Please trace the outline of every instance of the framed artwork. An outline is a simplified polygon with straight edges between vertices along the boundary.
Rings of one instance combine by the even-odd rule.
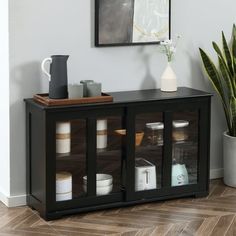
[[[170,38],[170,18],[171,0],[95,0],[95,46],[122,46],[129,45],[152,44],[156,44],[162,41]]]

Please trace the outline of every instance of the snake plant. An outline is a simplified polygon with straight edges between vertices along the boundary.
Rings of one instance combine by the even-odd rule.
[[[229,135],[235,137],[236,137],[236,27],[234,23],[232,34],[232,41],[230,45],[228,45],[223,30],[222,33],[222,49],[218,46],[216,42],[212,42],[213,47],[217,55],[218,59],[218,65],[215,64],[203,49],[199,48],[203,64],[206,72],[214,88],[218,94],[221,99],[223,106],[227,123]]]

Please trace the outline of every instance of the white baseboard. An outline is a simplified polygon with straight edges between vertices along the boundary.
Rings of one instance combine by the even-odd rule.
[[[26,205],[26,195],[8,196],[7,196],[0,191],[0,201],[1,201],[8,207],[14,207]],[[211,169],[210,172],[210,179],[215,179],[224,177],[223,176],[223,170],[222,168],[220,169]]]
[[[210,179],[216,179],[224,177],[223,176],[223,168],[219,168],[221,169],[211,169],[210,172]]]
[[[26,195],[11,196],[7,196],[1,192],[0,193],[0,201],[1,201],[8,207],[13,207],[22,206],[26,205]]]

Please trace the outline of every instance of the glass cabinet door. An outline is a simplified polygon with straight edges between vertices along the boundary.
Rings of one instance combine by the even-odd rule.
[[[135,118],[135,192],[140,191],[158,189],[162,188],[162,166],[163,148],[164,142],[163,135],[164,125],[163,120],[163,116],[161,112],[154,112],[148,113],[137,114]]]
[[[87,144],[86,143],[86,119],[79,119],[77,120],[64,121],[56,122],[56,201],[64,201],[86,196],[87,181],[86,176],[87,176],[86,153]]]
[[[122,128],[122,121],[121,117],[117,116],[110,116],[108,117],[102,117],[97,118],[97,127],[96,146],[97,150],[96,167],[96,192],[97,196],[106,195],[113,193],[121,192],[122,188],[122,159],[123,161],[122,145],[125,141],[126,134],[126,130]]]
[[[167,194],[176,194],[176,191],[180,193],[184,191],[193,191],[198,188],[199,178],[199,150],[201,146],[199,142],[200,116],[199,109],[195,103],[196,109],[184,110],[177,111],[172,105],[170,107],[166,106],[167,111],[159,112],[151,112],[152,107],[148,107],[146,112],[143,107],[141,111],[135,109],[131,110],[130,115],[131,119],[134,119],[134,125],[129,123],[132,127],[130,130],[132,139],[134,139],[131,143],[131,147],[127,147],[130,151],[128,157],[128,162],[129,168],[132,168],[132,172],[127,180],[129,185],[127,200],[144,199],[154,197],[163,196]],[[176,187],[187,186],[178,189],[177,191]]]
[[[122,116],[106,116],[104,117],[67,120],[55,122],[55,140],[56,160],[55,169],[56,167],[55,180],[55,198],[57,203],[63,201],[76,200],[81,206],[87,204],[93,198],[101,198],[104,196],[111,196],[110,202],[119,200],[123,190],[123,183],[122,172],[124,160],[124,148],[126,136],[126,131],[123,126]],[[89,126],[88,119],[92,120],[93,126]],[[70,206],[67,202],[65,206]],[[101,199],[100,201],[101,205],[103,202]],[[107,198],[105,202],[109,202]],[[96,202],[98,205],[99,201]]]
[[[173,115],[172,140],[173,144],[172,149],[172,168],[171,185],[174,186],[188,185],[193,184],[197,184],[198,180],[198,129],[199,125],[198,122],[199,116],[198,111],[194,112],[182,111],[184,112],[174,112]]]

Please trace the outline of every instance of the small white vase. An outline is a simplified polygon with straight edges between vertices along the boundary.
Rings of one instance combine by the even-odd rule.
[[[161,78],[161,91],[166,92],[173,92],[177,91],[177,80],[176,75],[173,70],[169,62],[168,63],[165,70],[162,75]]]

